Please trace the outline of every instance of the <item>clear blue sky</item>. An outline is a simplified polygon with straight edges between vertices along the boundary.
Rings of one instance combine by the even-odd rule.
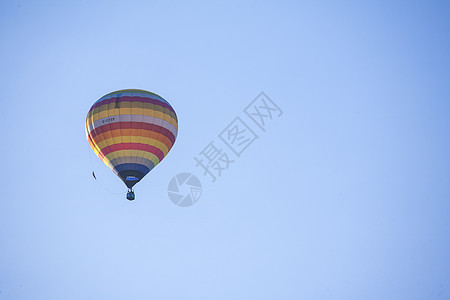
[[[0,3],[0,67],[2,147],[0,219],[0,299],[370,299],[450,299],[450,97],[450,6],[448,1],[230,1],[223,2],[113,1],[11,1]],[[104,94],[123,88],[140,88],[158,93],[170,102],[179,116],[179,137],[167,158],[136,186],[136,202],[125,200],[125,186],[91,152],[84,133],[84,120],[91,105]],[[203,177],[193,158],[227,126],[263,90],[283,109],[284,114],[273,122],[231,167],[214,183]],[[167,185],[172,177],[181,172],[196,173],[204,186],[202,198],[191,208],[176,207],[167,197]],[[117,195],[105,191],[92,179],[90,157],[101,182]]]

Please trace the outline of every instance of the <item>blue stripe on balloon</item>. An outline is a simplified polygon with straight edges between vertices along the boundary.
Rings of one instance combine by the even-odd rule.
[[[121,164],[114,167],[113,171],[117,174],[120,172],[125,171],[138,171],[146,174],[151,170],[146,166],[141,164],[133,163],[123,163],[125,164]]]
[[[105,100],[111,99],[116,97],[119,98],[123,96],[134,96],[146,98],[156,100],[158,100],[164,103],[169,104],[166,100],[159,96],[155,94],[151,94],[143,92],[135,92],[121,91],[123,92],[109,94],[104,96],[95,102],[94,105]]]

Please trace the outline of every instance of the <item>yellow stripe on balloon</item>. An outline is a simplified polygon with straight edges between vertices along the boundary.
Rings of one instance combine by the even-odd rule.
[[[146,137],[138,136],[132,136],[131,139],[131,143],[139,143],[144,144],[151,145],[157,148],[163,152],[165,157],[167,154],[169,150],[167,146],[163,143],[155,139]],[[105,148],[105,147],[112,146],[117,143],[114,142],[114,138],[109,138],[97,143],[98,148],[101,150]]]
[[[121,107],[120,110],[120,114],[136,115],[155,116],[159,115],[162,120],[162,115],[167,115],[170,119],[170,123],[177,128],[178,120],[174,117],[175,115],[171,111],[166,108],[162,111],[156,110],[158,109],[149,108]],[[115,115],[120,115],[115,111],[120,109],[113,107],[114,102],[106,105],[109,108],[98,112],[94,111],[88,114],[87,119],[92,123],[97,120]]]
[[[154,163],[155,166],[160,162],[158,157],[152,153],[150,152],[138,150],[117,150],[119,151],[112,152],[108,154],[104,157],[102,161],[106,164],[107,164],[112,160],[121,157],[133,156],[132,155],[136,157],[146,158],[150,160]]]

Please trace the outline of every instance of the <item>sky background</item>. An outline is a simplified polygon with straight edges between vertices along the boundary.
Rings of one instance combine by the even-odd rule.
[[[450,299],[450,98],[450,1],[172,1],[8,1],[0,1],[0,65],[2,156],[0,216],[0,299],[401,299]],[[84,125],[86,114],[94,102],[107,93],[124,88],[139,88],[157,93],[170,102],[179,117],[179,136],[169,155],[136,186],[136,202],[125,200],[126,186],[95,157],[86,140]],[[214,184],[195,165],[194,158],[238,115],[260,136]],[[204,186],[200,201],[188,208],[177,207],[168,199],[167,186],[172,177],[181,172],[195,173]],[[242,111],[262,90],[285,112],[261,132]],[[103,188],[90,176],[93,169],[96,173]]]

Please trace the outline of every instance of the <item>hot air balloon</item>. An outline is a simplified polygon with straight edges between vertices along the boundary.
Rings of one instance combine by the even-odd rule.
[[[155,167],[168,153],[174,144],[178,130],[178,122],[176,113],[169,103],[157,94],[143,90],[133,89],[126,89],[110,93],[102,97],[93,104],[86,117],[86,133],[89,144],[98,157],[128,186],[127,200],[135,200],[133,186]]]

